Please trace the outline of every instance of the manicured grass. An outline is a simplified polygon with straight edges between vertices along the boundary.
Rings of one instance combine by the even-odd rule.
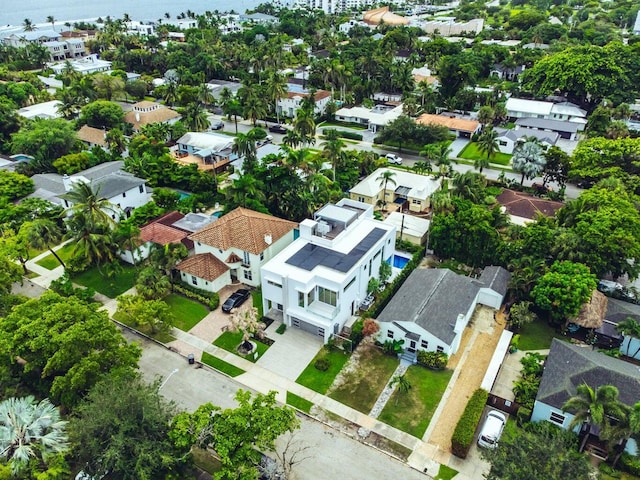
[[[371,410],[377,399],[399,364],[398,357],[386,355],[376,348],[367,348],[360,356],[357,367],[346,376],[345,380],[340,387],[332,390],[328,396],[363,413],[368,414]]]
[[[346,128],[354,130],[360,130],[364,131],[368,129],[367,128],[357,124],[351,123],[346,123],[326,121],[322,123],[316,127],[323,128],[334,127],[337,129]]]
[[[201,358],[201,362],[206,364],[221,372],[226,374],[231,377],[235,377],[244,373],[244,370],[214,356],[204,351]]]
[[[258,312],[258,318],[262,318],[264,314],[263,309],[262,298],[261,289],[256,289],[251,292],[252,299],[253,305],[257,310]]]
[[[205,306],[200,303],[177,294],[169,294],[164,300],[170,308],[175,318],[174,325],[177,328],[186,332],[192,328],[198,323],[207,315],[209,311]]]
[[[254,363],[257,361],[253,352],[248,355],[242,355],[238,352],[237,348],[242,341],[243,332],[233,332],[227,331],[218,337],[212,344],[248,360]],[[252,337],[251,341],[257,345],[258,358],[260,358],[269,347],[269,346]]]
[[[115,298],[128,290],[134,286],[137,269],[129,264],[121,263],[122,270],[113,277],[108,279],[96,266],[82,273],[72,276],[71,280],[75,283],[90,288],[110,298]]]
[[[458,471],[451,468],[445,465],[440,465],[440,468],[434,480],[450,480],[454,478],[458,473]]]
[[[49,270],[52,270],[61,265],[60,264],[53,254],[50,254],[35,263]],[[64,246],[56,251],[56,254],[61,258],[63,262],[67,263],[72,257],[72,252],[74,247],[74,243],[69,243]]]
[[[437,371],[427,369],[420,366],[410,366],[405,375],[411,386],[410,390],[406,393],[401,393],[396,389],[378,418],[380,420],[418,438],[422,438],[448,384],[453,372],[449,370]]]
[[[325,394],[338,374],[350,357],[347,353],[337,349],[329,351],[323,347],[296,380],[296,382],[313,390],[321,394]],[[314,365],[317,359],[326,358],[330,363],[328,370],[322,371],[316,369]]]
[[[478,148],[478,144],[475,142],[471,142],[460,152],[459,157],[466,159],[475,161],[476,159],[486,158],[486,154],[481,152]],[[492,158],[490,159],[490,163],[495,164],[505,165],[509,165],[510,160],[513,155],[496,152]]]
[[[150,327],[147,325],[139,325],[134,322],[128,321],[125,315],[117,312],[112,315],[113,319],[118,321],[128,326],[133,328],[142,333],[164,344],[177,340],[167,332],[160,332],[152,333]]]
[[[291,392],[287,391],[286,402],[287,404],[292,406],[304,412],[309,413],[312,407],[313,407],[313,403]]]
[[[543,320],[535,320],[535,321],[522,327],[518,333],[520,334],[520,339],[518,347],[521,350],[534,350],[549,349],[553,338],[565,340],[567,338],[556,332],[554,328],[550,326]]]
[[[31,279],[35,278],[39,276],[39,274],[31,271],[29,271],[25,276],[27,277],[25,278]]]

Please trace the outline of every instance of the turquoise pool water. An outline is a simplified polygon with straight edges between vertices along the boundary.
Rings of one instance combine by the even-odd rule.
[[[392,266],[400,269],[404,268],[406,265],[410,260],[411,259],[394,253]]]

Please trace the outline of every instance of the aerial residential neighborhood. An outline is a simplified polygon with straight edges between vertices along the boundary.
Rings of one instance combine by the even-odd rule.
[[[32,5],[29,0],[4,12],[0,42],[0,478],[37,479],[354,479],[513,480],[640,479],[640,1],[556,1],[384,2],[309,0],[200,5],[162,0],[152,7],[112,0],[102,5]]]

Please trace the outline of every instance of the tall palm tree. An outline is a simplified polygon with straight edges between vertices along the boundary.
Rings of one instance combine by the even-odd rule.
[[[324,148],[322,153],[325,158],[331,162],[332,166],[333,181],[335,182],[336,178],[336,169],[339,164],[345,161],[346,155],[343,149],[346,146],[339,136],[337,130],[333,129],[325,130],[326,141],[322,145]]]
[[[282,140],[283,144],[292,148],[296,148],[303,143],[303,139],[299,133],[295,130],[288,130],[286,134],[284,135]]]
[[[110,227],[116,223],[110,214],[115,214],[116,210],[112,204],[105,198],[100,196],[100,185],[95,188],[89,183],[82,181],[78,181],[73,184],[71,190],[60,196],[72,205],[66,211],[74,216],[79,215],[85,216],[89,225],[104,225]]]
[[[316,125],[313,114],[313,110],[305,109],[299,109],[296,113],[296,117],[294,123],[294,129],[297,131],[301,138],[303,143],[309,145],[315,143]]]
[[[640,345],[633,355],[629,355],[630,346],[633,340],[640,340],[640,322],[631,317],[630,317],[618,323],[616,330],[624,336],[629,338],[626,349],[626,355],[631,357],[635,357],[640,351]]]
[[[243,109],[242,105],[239,100],[233,98],[224,102],[222,107],[225,114],[230,119],[233,115],[235,126],[235,133],[238,134],[238,116],[241,116],[243,113]]]
[[[52,455],[66,451],[69,445],[65,430],[67,422],[61,421],[59,412],[47,398],[37,403],[33,396],[29,396],[21,398],[8,398],[0,403],[0,457],[4,458],[10,465],[13,474],[17,476],[28,464],[32,458],[41,458],[44,462]]]
[[[39,250],[47,248],[64,268],[66,267],[63,261],[53,249],[53,247],[59,244],[63,238],[63,231],[56,223],[49,219],[45,218],[39,218],[30,222],[26,222],[21,226],[20,231],[25,233],[27,241],[32,248]]]
[[[523,184],[525,177],[528,179],[533,178],[541,174],[546,164],[546,159],[544,155],[544,151],[542,147],[535,138],[526,139],[516,147],[513,154],[512,161],[513,170],[522,174],[521,185]]]
[[[484,168],[490,165],[490,160],[499,150],[498,139],[498,132],[492,128],[486,128],[480,136],[477,143],[478,145],[478,150],[482,153],[486,155],[486,158],[478,158],[474,163],[474,167],[478,169],[481,174]]]
[[[23,31],[27,32],[28,31],[34,31],[35,29],[35,27],[31,19],[27,18],[26,17],[23,21]]]
[[[279,125],[279,114],[278,101],[287,95],[287,86],[286,81],[283,75],[276,71],[273,71],[268,77],[265,84],[266,97],[273,103],[273,108],[276,115],[277,122]]]
[[[203,105],[211,105],[215,102],[215,98],[212,92],[207,83],[202,83],[198,89],[197,97],[199,102]]]
[[[453,205],[449,191],[445,190],[438,190],[431,194],[430,201],[431,207],[434,214],[438,214],[445,213],[451,210]]]
[[[54,16],[50,15],[48,17],[47,15],[46,21],[52,25],[52,28],[55,32],[55,24],[56,20],[55,20]]]
[[[619,391],[615,386],[609,385],[602,385],[594,389],[585,383],[577,386],[576,395],[565,402],[562,407],[562,411],[572,413],[574,416],[567,429],[571,430],[580,425],[597,426],[605,430],[610,427],[612,417],[616,419],[621,419],[624,413],[623,408],[618,400]],[[580,447],[580,451],[583,451],[589,436],[587,432]]]
[[[208,117],[201,104],[197,102],[190,102],[182,111],[183,116],[182,120],[187,129],[198,132],[207,130],[209,123]]]
[[[117,259],[118,245],[114,242],[113,231],[109,226],[99,223],[92,223],[87,215],[79,213],[73,216],[67,223],[68,231],[67,238],[70,238],[73,242],[74,247],[72,252],[74,260],[80,261],[84,265],[101,265],[110,263]]]
[[[225,189],[225,194],[228,200],[232,202],[235,205],[246,207],[248,199],[253,199],[261,202],[265,200],[265,196],[263,192],[261,183],[256,178],[251,175],[245,174],[234,180],[232,184]]]
[[[472,171],[468,171],[463,173],[459,172],[455,172],[453,178],[453,183],[455,194],[460,197],[476,202],[480,200],[485,187],[486,187],[486,181],[485,177],[478,173]]]
[[[389,182],[396,187],[397,184],[395,180],[396,172],[386,169],[380,173],[376,179],[381,187],[383,187],[383,210],[387,210],[386,209],[387,200],[386,202],[387,193],[387,186]]]
[[[239,158],[244,158],[243,165],[245,172],[252,173],[255,167],[255,164],[257,160],[257,155],[256,136],[252,132],[260,129],[253,129],[246,133],[238,133],[234,139],[232,148],[232,152],[238,155]]]

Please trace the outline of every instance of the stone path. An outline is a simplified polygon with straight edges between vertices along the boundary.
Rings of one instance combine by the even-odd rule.
[[[394,372],[391,377],[389,381],[378,398],[371,411],[368,415],[373,418],[377,418],[380,414],[391,396],[395,390],[396,386],[393,382],[395,378],[404,375],[408,368],[410,364],[401,361],[401,363]]]

